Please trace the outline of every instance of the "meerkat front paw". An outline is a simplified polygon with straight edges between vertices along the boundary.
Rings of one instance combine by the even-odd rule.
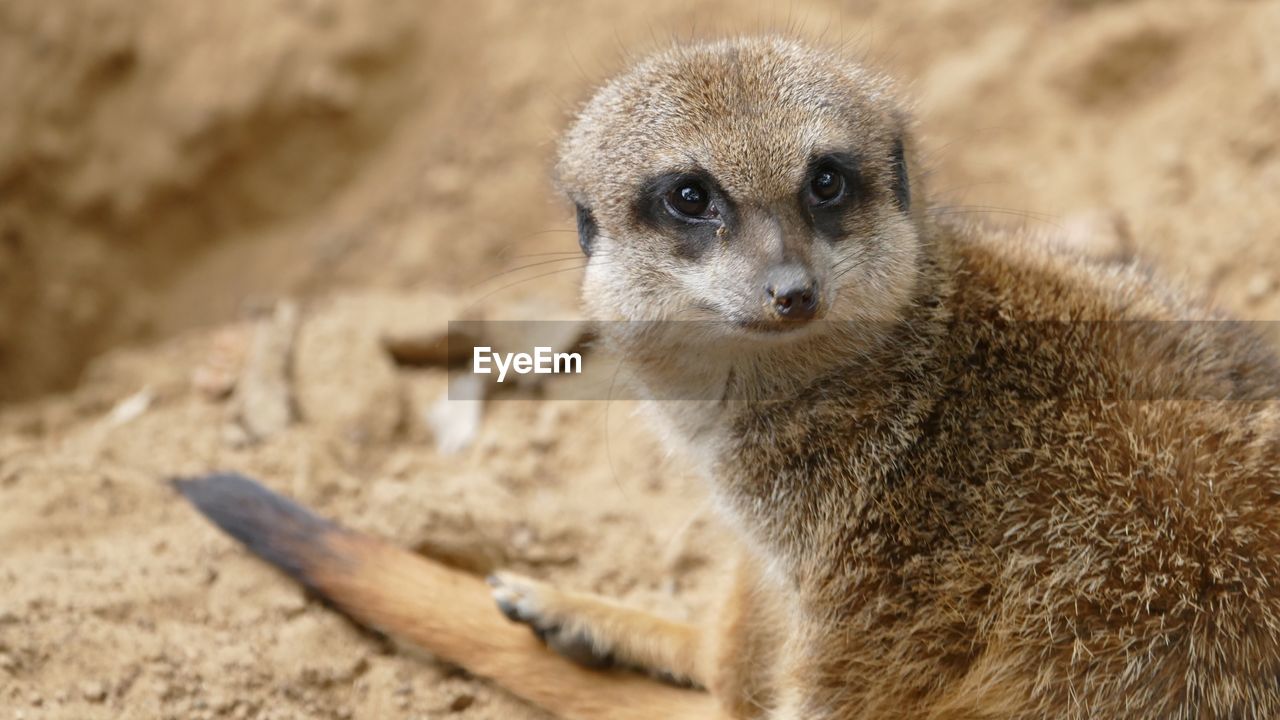
[[[548,647],[569,660],[589,668],[602,669],[613,667],[616,663],[612,651],[601,643],[580,620],[576,620],[563,595],[548,584],[509,572],[497,572],[485,579],[492,588],[492,595],[500,611],[510,620],[527,625]]]

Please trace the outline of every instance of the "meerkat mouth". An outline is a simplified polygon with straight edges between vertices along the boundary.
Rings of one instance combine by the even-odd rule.
[[[813,328],[816,322],[810,320],[776,320],[742,319],[733,323],[737,328],[743,330],[752,335],[781,336],[792,336],[799,335]]]

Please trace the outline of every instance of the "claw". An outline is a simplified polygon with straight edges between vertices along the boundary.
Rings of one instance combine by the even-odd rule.
[[[566,658],[582,666],[595,669],[605,669],[616,664],[612,653],[599,651],[588,632],[580,631],[569,631],[561,621],[545,615],[546,610],[541,605],[533,582],[524,582],[506,573],[495,573],[485,579],[492,588],[492,596],[500,612],[511,621],[526,624],[538,638],[551,649]]]

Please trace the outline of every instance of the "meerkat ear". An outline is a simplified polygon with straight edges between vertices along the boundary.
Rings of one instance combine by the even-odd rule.
[[[590,210],[578,202],[576,206],[576,216],[579,244],[585,256],[591,256],[595,239],[598,232],[598,228],[594,217]]]
[[[906,162],[904,144],[900,137],[894,143],[891,156],[891,162],[893,173],[893,191],[898,207],[904,212],[908,212],[910,208],[910,187]]]

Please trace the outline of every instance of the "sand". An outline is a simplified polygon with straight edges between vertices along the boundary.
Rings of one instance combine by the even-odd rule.
[[[455,454],[439,453],[424,412],[445,387],[442,370],[394,364],[381,341],[385,333],[434,333],[446,317],[479,310],[492,316],[536,302],[571,313],[580,261],[524,255],[575,250],[571,215],[548,181],[554,135],[592,86],[634,56],[677,38],[776,29],[840,44],[901,76],[917,99],[931,195],[964,219],[1058,232],[1110,251],[1120,248],[1246,319],[1280,318],[1280,2],[1139,2],[944,0],[851,3],[605,2],[434,4],[364,0],[239,0],[217,3],[8,0],[0,12],[0,368],[0,666],[0,718],[538,718],[544,715],[465,673],[355,628],[221,536],[173,495],[165,478],[223,468],[244,471],[348,524],[482,569],[504,566],[685,618],[700,614],[718,582],[724,536],[708,511],[701,485],[677,458],[666,458],[627,402],[508,399],[488,404],[473,445]]]

